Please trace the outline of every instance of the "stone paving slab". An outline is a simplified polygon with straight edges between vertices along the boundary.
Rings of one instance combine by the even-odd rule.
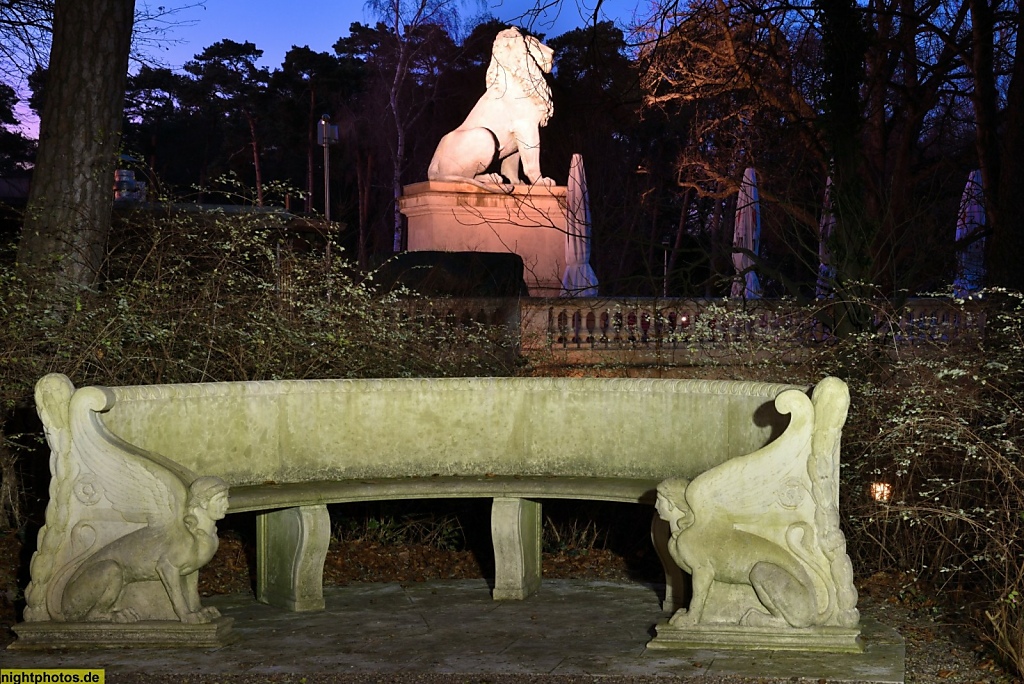
[[[325,589],[326,611],[295,614],[260,604],[246,596],[215,597],[204,601],[234,620],[234,643],[212,650],[125,649],[113,651],[40,653],[11,651],[2,654],[3,668],[105,668],[109,673],[190,674],[244,673],[253,675],[406,672],[468,674],[531,674],[701,677],[719,675],[888,682],[904,682],[905,642],[895,630],[868,618],[863,621],[864,654],[810,654],[776,651],[648,651],[645,647],[662,615],[657,588],[644,584],[578,580],[545,580],[539,594],[524,601],[494,602],[485,579],[402,584],[360,584]]]

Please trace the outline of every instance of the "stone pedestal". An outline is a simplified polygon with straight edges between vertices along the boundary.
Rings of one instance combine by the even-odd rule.
[[[508,192],[493,192],[469,183],[429,181],[405,186],[399,207],[408,220],[408,251],[436,251],[513,252],[523,259],[525,270],[524,277],[532,297],[558,296],[561,291],[561,279],[565,269],[566,216],[565,211],[566,187],[516,186]]]
[[[232,632],[233,618],[221,617],[207,624],[186,624],[175,621],[145,621],[123,624],[100,622],[66,622],[48,621],[19,623],[12,628],[19,638],[7,648],[14,650],[79,650],[109,648],[187,648],[216,649],[231,643],[238,638]]]
[[[700,625],[681,627],[671,625],[668,620],[662,620],[655,626],[656,636],[646,645],[649,650],[731,650],[754,651],[758,650],[815,652],[822,653],[862,653],[864,649],[858,628],[823,627],[795,628],[757,627],[723,624]]]
[[[322,581],[324,566],[330,540],[330,520],[326,505],[314,505],[281,509],[259,514],[257,518],[257,578],[256,595],[258,601],[291,611],[322,611],[325,606],[322,590]]]

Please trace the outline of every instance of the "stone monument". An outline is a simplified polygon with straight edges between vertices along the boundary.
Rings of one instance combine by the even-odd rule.
[[[540,131],[553,113],[551,91],[543,76],[551,71],[553,50],[513,27],[500,32],[495,39],[486,78],[486,91],[460,126],[441,138],[428,169],[428,181],[406,186],[399,207],[408,219],[408,250],[413,251],[446,251],[511,252],[523,257],[526,283],[532,296],[558,296],[565,267],[564,249],[566,229],[565,189],[540,172]]]

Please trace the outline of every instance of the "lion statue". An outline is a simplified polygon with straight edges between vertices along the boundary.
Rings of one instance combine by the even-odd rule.
[[[492,57],[486,75],[486,91],[460,126],[441,139],[428,168],[428,179],[467,181],[483,186],[503,184],[505,178],[513,184],[554,185],[553,179],[542,176],[540,168],[540,128],[546,125],[553,112],[551,91],[543,76],[551,71],[553,51],[534,37],[524,35],[515,27],[500,31],[493,44]],[[500,173],[486,173],[495,161],[500,161]],[[519,168],[521,160],[525,178],[520,177]]]

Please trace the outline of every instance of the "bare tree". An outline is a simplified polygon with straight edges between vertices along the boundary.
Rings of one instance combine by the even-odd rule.
[[[28,74],[37,66],[44,63],[49,50],[49,39],[53,18],[53,0],[1,0],[0,5],[0,69],[9,74]]]
[[[38,150],[26,216],[18,252],[18,264],[26,273],[44,269],[56,277],[56,281],[88,286],[96,281],[102,264],[111,217],[113,171],[117,162],[127,69],[134,37],[143,44],[163,39],[174,22],[169,19],[184,6],[151,8],[144,3],[138,17],[134,0],[0,0],[0,63],[9,77],[22,80],[48,62],[45,99],[42,107]]]
[[[858,283],[873,283],[891,295],[927,283],[942,285],[945,257],[952,258],[952,210],[947,206],[958,191],[950,180],[950,160],[987,169],[986,188],[992,231],[1019,242],[1022,249],[998,252],[1016,274],[1024,251],[1024,232],[1006,209],[1021,193],[1002,191],[1020,182],[1022,146],[1020,60],[1014,49],[1021,23],[1017,0],[960,0],[952,3],[899,0],[803,0],[756,3],[745,0],[668,0],[641,26],[648,106],[670,107],[692,119],[690,134],[679,160],[680,185],[700,191],[733,187],[743,165],[774,166],[776,173],[765,173],[762,200],[778,203],[790,219],[803,226],[806,267],[816,261],[816,218],[820,211],[809,198],[821,198],[826,172],[833,176],[837,228],[833,234],[833,263],[839,267],[839,286],[858,290]]]
[[[430,27],[436,27],[451,35],[457,27],[456,0],[368,0],[366,6],[377,15],[390,40],[391,59],[380,64],[390,72],[382,75],[384,81],[393,131],[393,162],[392,185],[394,203],[393,212],[394,227],[393,238],[393,251],[397,253],[403,248],[404,239],[403,222],[398,201],[402,193],[402,176],[409,132],[425,110],[421,101],[415,102],[410,93],[409,80],[417,66],[440,68],[445,66],[429,60],[418,60],[430,46],[423,33]]]
[[[988,241],[992,280],[998,284],[1024,291],[1024,271],[1020,266],[1024,253],[1024,195],[1019,191],[1024,182],[1024,57],[1019,48],[1020,35],[1024,27],[1024,17],[1019,2],[1012,0],[969,0],[964,4],[970,13],[971,27],[969,47],[960,55],[970,75],[978,161],[982,172],[988,224],[992,239]]]
[[[0,0],[0,73],[6,73],[9,78],[22,80],[38,68],[45,67],[50,52],[55,0]],[[189,22],[179,20],[178,16],[184,11],[204,4],[201,0],[195,3],[151,6],[145,2],[137,8],[133,28],[131,57],[141,63],[153,63],[150,49],[176,42],[172,35],[174,29]]]

